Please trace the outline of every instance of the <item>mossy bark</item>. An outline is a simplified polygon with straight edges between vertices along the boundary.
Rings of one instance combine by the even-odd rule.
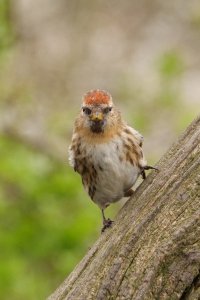
[[[84,258],[70,275],[48,299],[52,300],[71,299],[77,300],[136,299],[200,299],[200,118],[197,118],[158,163],[159,172],[153,172],[147,177],[120,211],[112,228],[107,230],[99,239]]]

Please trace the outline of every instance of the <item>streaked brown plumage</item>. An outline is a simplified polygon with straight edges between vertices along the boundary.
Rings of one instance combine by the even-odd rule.
[[[142,149],[143,137],[134,129],[126,124],[122,119],[119,110],[114,106],[111,95],[105,91],[101,90],[91,90],[83,98],[82,109],[75,122],[73,135],[71,144],[69,148],[69,160],[75,171],[81,175],[83,184],[91,199],[101,208],[103,217],[103,230],[111,225],[112,221],[104,217],[104,210],[109,204],[117,201],[124,197],[129,197],[133,192],[132,187],[140,174],[145,180],[145,170],[154,168],[147,165]]]

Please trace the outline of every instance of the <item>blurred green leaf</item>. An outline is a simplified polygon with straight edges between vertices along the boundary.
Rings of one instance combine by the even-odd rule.
[[[89,205],[89,200],[82,188],[80,178],[66,165],[53,162],[48,158],[41,154],[33,152],[22,145],[1,136],[0,143],[0,176],[1,180],[0,191],[0,221],[1,233],[0,237],[1,259],[4,263],[0,267],[0,281],[3,286],[0,290],[3,299],[44,299],[52,288],[60,282],[62,277],[66,276],[66,272],[71,270],[85,252],[94,234],[97,234],[95,227],[96,218],[92,211],[96,212],[97,208],[93,204]],[[7,296],[7,291],[5,285],[14,293]],[[31,275],[27,277],[28,268],[31,268]],[[97,224],[100,225],[100,212],[99,215],[99,220]],[[54,275],[59,273],[59,278]],[[65,267],[62,266],[65,259]],[[36,290],[40,297],[36,296]],[[84,240],[87,235],[87,241]]]
[[[0,0],[0,56],[6,53],[6,51],[11,45],[14,39],[14,36],[12,28],[10,13],[10,1],[8,0]]]
[[[181,75],[184,71],[184,63],[181,56],[178,52],[174,51],[170,51],[165,53],[160,57],[160,58],[158,62],[158,66],[160,74],[163,78],[168,79],[172,79]]]

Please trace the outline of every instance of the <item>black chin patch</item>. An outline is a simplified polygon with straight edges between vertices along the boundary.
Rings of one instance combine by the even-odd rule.
[[[95,133],[101,133],[103,132],[103,128],[104,122],[102,121],[96,121],[92,122],[90,127],[92,132]]]

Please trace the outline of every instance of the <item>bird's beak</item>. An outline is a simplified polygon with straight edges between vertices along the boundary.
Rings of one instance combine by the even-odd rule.
[[[102,112],[98,111],[96,112],[95,112],[90,115],[90,119],[91,123],[90,125],[92,132],[96,133],[100,133],[103,132],[104,124],[104,116]]]
[[[103,118],[103,113],[101,112],[96,112],[92,114],[90,118],[91,118],[91,121],[99,122],[103,120],[104,116]]]

